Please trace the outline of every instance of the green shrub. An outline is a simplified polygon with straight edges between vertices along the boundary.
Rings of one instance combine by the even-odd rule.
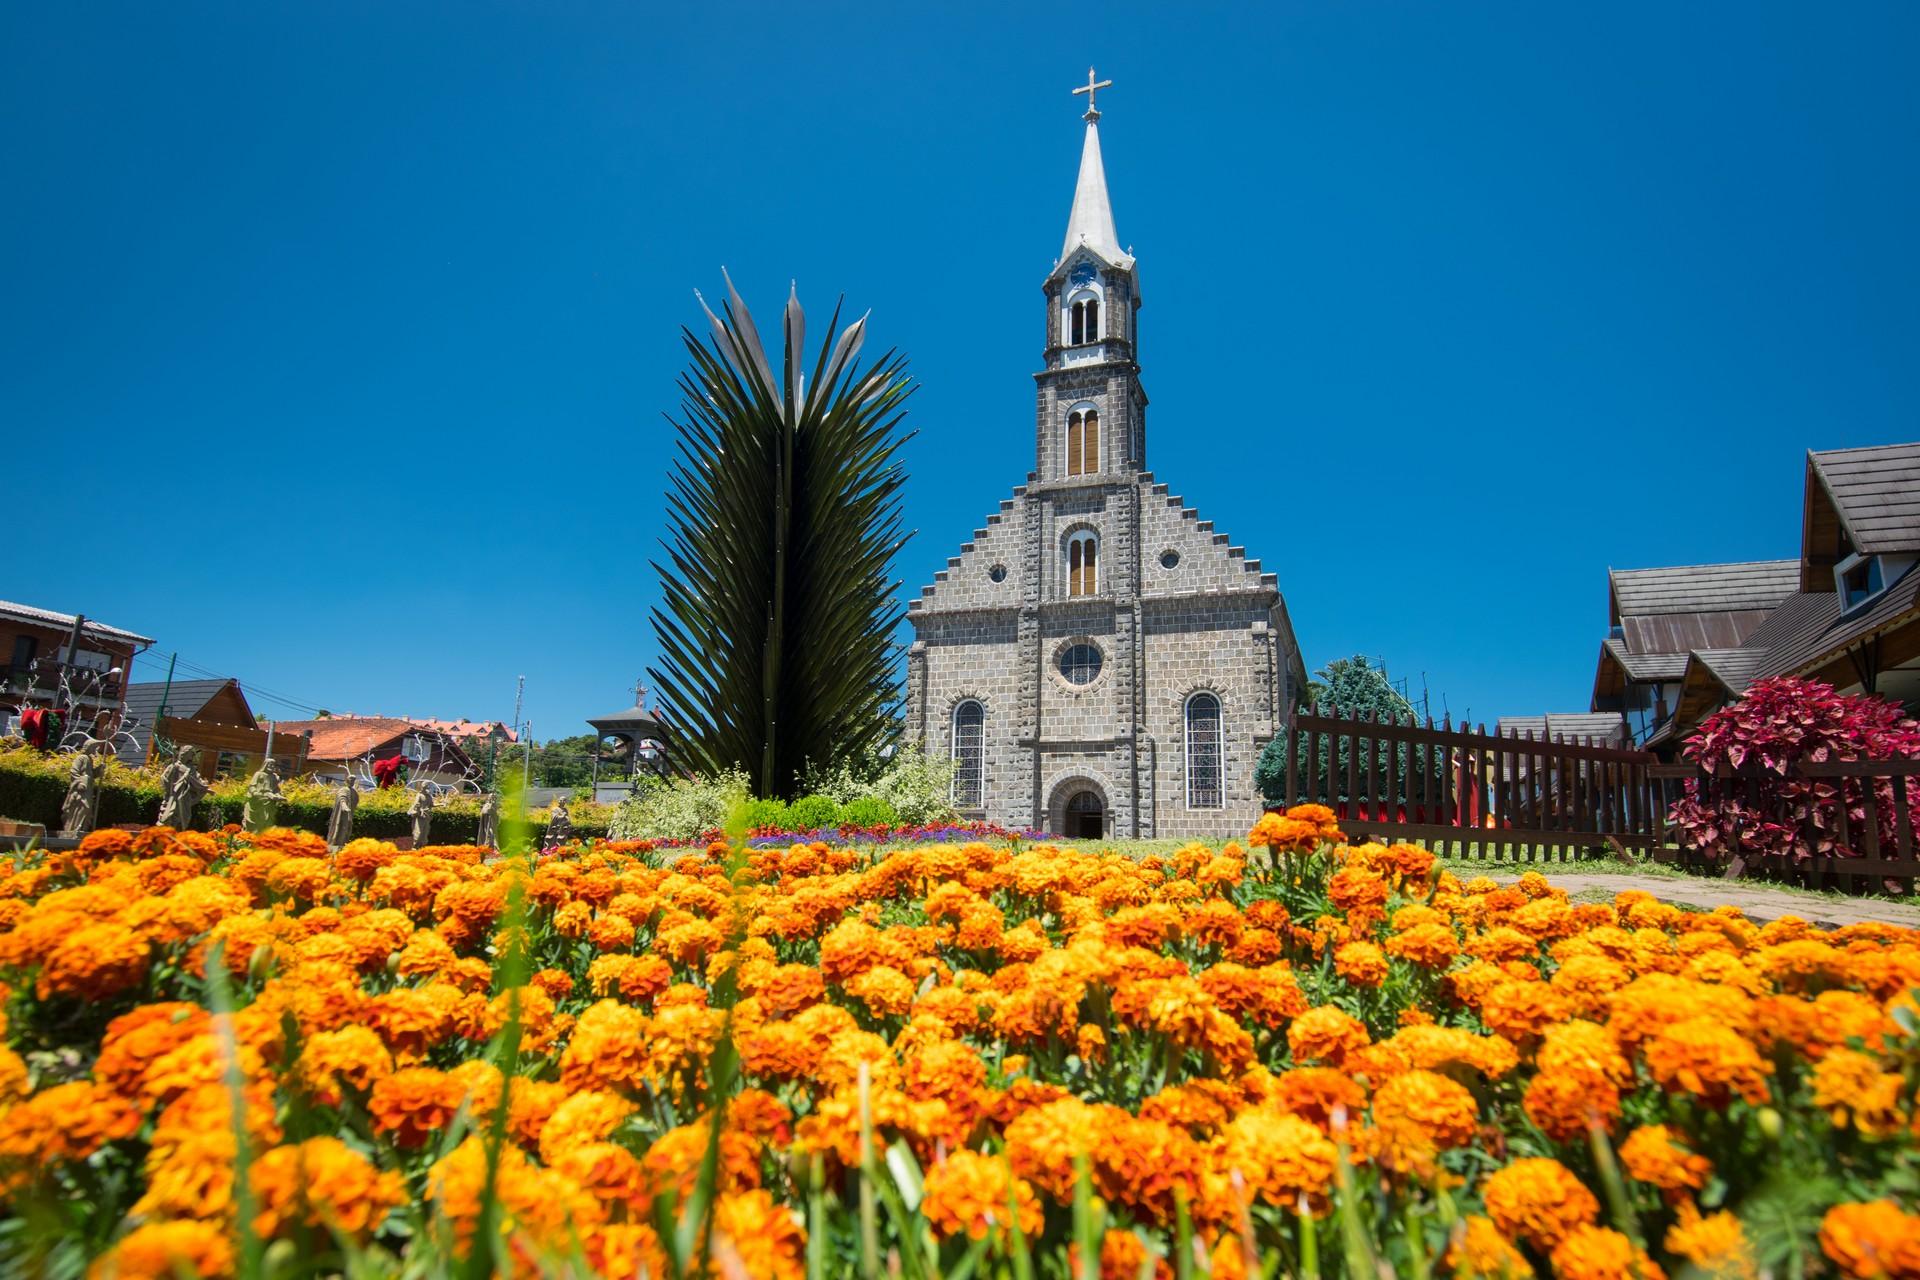
[[[876,796],[862,796],[851,800],[841,807],[839,820],[841,824],[861,828],[869,828],[898,825],[900,820],[897,812],[887,801]]]
[[[876,753],[861,760],[822,771],[810,771],[804,782],[808,791],[832,797],[843,806],[865,797],[884,802],[895,814],[899,822],[914,825],[949,819],[954,813],[950,799],[955,765],[951,761],[904,744],[889,761]]]
[[[38,753],[16,740],[0,741],[0,816],[59,829],[71,755]],[[102,779],[98,826],[150,823],[156,820],[161,797],[157,770],[130,768],[110,759]],[[399,787],[364,791],[355,815],[355,835],[384,839],[411,837],[410,792]],[[301,779],[285,780],[277,820],[279,826],[325,834],[333,802],[333,786]],[[443,797],[436,806],[430,833],[434,844],[470,843],[477,837],[480,802],[476,795]],[[204,829],[242,821],[248,778],[238,777],[216,780],[196,810],[195,825]],[[605,837],[613,814],[613,807],[575,801],[569,808],[575,834],[583,838]],[[544,833],[546,815],[529,815],[536,833]]]
[[[746,803],[741,810],[739,819],[749,830],[762,828],[780,830],[788,829],[792,823],[789,806],[783,801],[773,798],[754,798]]]
[[[690,840],[708,831],[724,828],[735,813],[745,808],[751,796],[745,774],[734,770],[714,778],[684,777],[667,780],[642,776],[635,794],[615,807],[608,832],[614,839]]]
[[[840,804],[833,796],[815,793],[804,796],[788,805],[788,829],[796,831],[815,831],[838,826],[843,821]]]

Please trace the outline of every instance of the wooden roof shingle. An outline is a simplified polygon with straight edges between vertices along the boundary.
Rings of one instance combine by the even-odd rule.
[[[1613,623],[1635,616],[1773,609],[1798,586],[1799,561],[1790,559],[1609,571]]]
[[[1920,550],[1920,442],[1813,452],[1808,456],[1812,467],[1832,501],[1856,549],[1864,554]]]

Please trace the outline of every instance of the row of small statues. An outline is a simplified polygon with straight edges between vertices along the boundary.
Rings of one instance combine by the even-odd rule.
[[[198,770],[191,750],[177,752],[160,777],[162,796],[157,823],[178,830],[191,829],[195,808],[211,787]],[[62,810],[63,829],[70,834],[83,834],[97,826],[101,764],[94,754],[84,751],[74,757]],[[241,824],[250,832],[261,832],[273,826],[284,798],[277,762],[269,757],[248,782]],[[352,775],[336,786],[326,836],[329,847],[337,850],[351,840],[360,791]],[[423,787],[417,790],[409,807],[413,847],[428,845],[435,802],[432,792]],[[489,848],[498,846],[500,796],[488,791],[482,798],[475,843]],[[564,802],[555,802],[545,831],[548,843],[557,843],[571,836],[571,820]]]

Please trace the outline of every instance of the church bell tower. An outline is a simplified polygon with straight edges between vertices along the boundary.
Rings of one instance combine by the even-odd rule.
[[[1087,95],[1083,149],[1066,235],[1058,261],[1044,283],[1045,321],[1044,368],[1037,375],[1036,481],[1042,484],[1107,483],[1128,479],[1145,468],[1145,394],[1140,382],[1136,334],[1140,299],[1135,259],[1118,241],[1105,175],[1094,94],[1112,82],[1095,80],[1090,69],[1087,85],[1073,91]]]

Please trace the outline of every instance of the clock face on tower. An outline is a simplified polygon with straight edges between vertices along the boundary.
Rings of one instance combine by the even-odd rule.
[[[1094,282],[1097,274],[1095,266],[1091,262],[1083,261],[1074,267],[1069,276],[1070,283],[1076,287],[1088,285]]]

